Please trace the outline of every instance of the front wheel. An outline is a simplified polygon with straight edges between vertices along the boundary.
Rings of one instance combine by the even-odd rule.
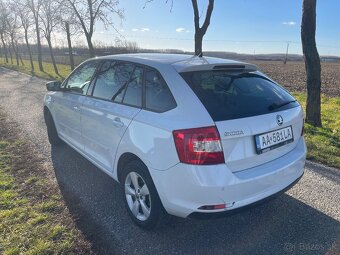
[[[128,163],[123,170],[123,179],[122,177],[123,184],[124,200],[129,214],[134,223],[143,228],[147,229],[151,229],[155,228],[166,214],[160,200],[156,189],[146,166],[141,162],[136,160]]]

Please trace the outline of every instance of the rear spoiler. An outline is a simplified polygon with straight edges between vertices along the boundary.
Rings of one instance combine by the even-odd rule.
[[[232,63],[228,64],[223,63],[219,64],[213,64],[193,65],[185,68],[181,70],[181,73],[184,72],[200,71],[209,70],[223,71],[238,72],[254,72],[258,70],[257,66],[252,64],[244,63]]]

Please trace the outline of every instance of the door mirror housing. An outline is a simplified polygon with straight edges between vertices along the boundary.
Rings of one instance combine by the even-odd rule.
[[[59,91],[61,90],[60,85],[61,87],[61,82],[59,81],[53,81],[46,83],[46,87],[48,91]]]

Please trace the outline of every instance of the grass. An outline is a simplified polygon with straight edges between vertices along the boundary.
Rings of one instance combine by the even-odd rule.
[[[92,253],[89,245],[80,232],[76,229],[73,221],[69,215],[60,194],[43,173],[43,167],[39,165],[39,160],[32,157],[33,153],[29,151],[28,145],[24,142],[19,141],[13,136],[9,139],[4,136],[9,132],[4,125],[4,120],[0,115],[0,223],[0,254],[8,255],[21,254],[88,254]]]
[[[33,61],[34,66],[34,70],[32,73],[30,62],[31,61],[23,59],[24,66],[23,64],[22,66],[20,61],[20,66],[16,65],[16,61],[17,60],[13,59],[13,65],[9,59],[9,63],[5,63],[4,58],[0,58],[0,66],[15,70],[24,73],[42,78],[48,79],[51,80],[63,80],[71,71],[70,65],[58,64],[57,65],[60,76],[55,73],[52,63],[44,62],[43,63],[44,72],[39,70],[38,61]]]
[[[321,99],[321,115],[323,127],[322,128],[314,127],[312,125],[305,123],[305,137],[307,145],[308,152],[307,159],[325,164],[326,165],[335,167],[340,168],[340,97],[336,97],[330,98],[323,95]],[[304,93],[294,94],[294,95],[304,108],[305,109],[306,96]]]

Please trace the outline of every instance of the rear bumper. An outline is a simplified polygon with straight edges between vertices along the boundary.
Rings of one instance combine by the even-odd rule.
[[[225,164],[209,166],[197,166],[184,164],[180,163],[169,169],[164,171],[150,169],[150,173],[152,177],[164,207],[168,213],[181,217],[195,216],[203,214],[215,214],[217,215],[233,211],[236,209],[251,205],[262,200],[284,191],[299,179],[303,175],[306,155],[306,145],[302,137],[295,148],[285,155],[277,159],[259,166],[238,172],[232,173]],[[217,205],[219,204],[226,204],[227,208],[216,210],[202,210],[197,208],[206,205]]]
[[[202,219],[207,219],[224,217],[241,211],[246,210],[260,204],[275,198],[279,196],[287,191],[293,187],[302,177],[304,173],[301,176],[288,186],[282,190],[267,197],[253,203],[249,204],[245,206],[220,212],[210,213],[194,212],[187,216],[191,218]]]

